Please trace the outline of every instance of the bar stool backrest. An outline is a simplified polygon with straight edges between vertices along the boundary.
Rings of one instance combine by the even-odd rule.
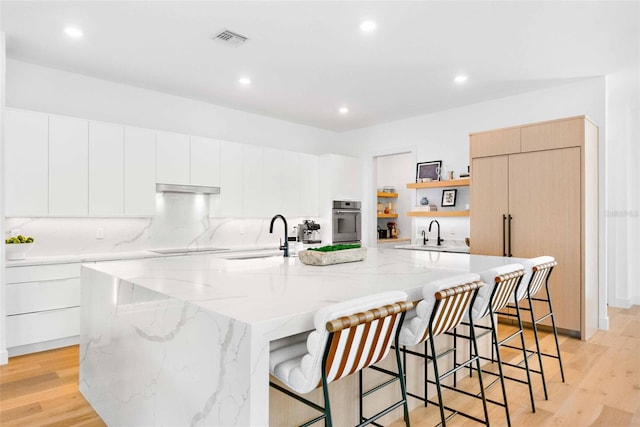
[[[477,289],[482,286],[479,275],[470,273],[430,282],[423,287],[423,299],[418,304],[415,310],[407,315],[407,319],[404,323],[399,338],[399,344],[405,346],[413,346],[426,341],[429,337],[429,326],[433,319],[434,333],[437,335],[452,329],[460,323],[463,314],[468,311],[468,307]],[[456,289],[455,293],[451,293],[451,289]]]
[[[544,256],[532,259],[531,261],[535,261],[535,264],[531,267],[532,273],[530,282],[527,288],[530,296],[533,296],[538,293],[547,280],[552,270],[558,264],[553,257]]]
[[[525,273],[523,265],[518,263],[506,265],[491,269],[481,273],[481,277],[488,284],[479,291],[471,311],[472,319],[477,320],[489,315],[491,311],[495,312],[503,308],[512,299],[516,289]]]
[[[324,369],[328,383],[352,374],[377,363],[386,357],[394,341],[396,332],[402,318],[402,314],[413,307],[413,303],[405,301],[398,302],[340,318],[327,322],[326,328],[330,335],[325,352]]]
[[[522,280],[522,286],[519,287],[516,298],[509,301],[513,303],[526,299],[528,291],[531,296],[536,294],[541,288],[550,272],[545,272],[545,277],[541,278],[539,276],[534,279],[534,274],[533,267],[556,262],[554,258],[550,256],[542,256],[528,259],[522,262],[522,264],[525,270],[525,275]]]
[[[323,371],[327,375],[327,383],[346,376],[380,360],[386,356],[403,313],[413,307],[413,303],[407,301],[407,293],[399,291],[390,291],[349,300],[324,307],[317,311],[314,317],[315,328],[306,339],[306,352],[295,367],[287,374],[286,384],[298,393],[305,394],[317,388],[321,383]]]

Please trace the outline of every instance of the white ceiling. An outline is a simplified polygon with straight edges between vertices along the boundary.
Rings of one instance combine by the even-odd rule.
[[[58,1],[44,2],[3,0],[2,5],[2,26],[7,38],[7,57],[204,101],[321,128],[342,131],[446,109],[614,72],[638,64],[640,53],[639,32],[640,10],[639,1],[559,1],[438,2],[416,1],[259,1]],[[250,38],[244,46],[235,49],[210,39],[225,28]],[[69,24],[83,29],[83,39],[71,40],[62,31]],[[378,29],[370,35],[358,30],[362,19],[375,19]],[[456,86],[452,80],[457,73],[469,74],[468,83]],[[252,78],[251,87],[240,87],[237,81],[242,74]],[[351,109],[348,115],[339,115],[337,109],[344,104]]]

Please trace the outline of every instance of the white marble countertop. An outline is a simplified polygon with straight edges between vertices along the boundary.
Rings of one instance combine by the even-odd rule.
[[[20,260],[6,260],[5,267],[15,267],[75,263],[96,262],[105,261],[130,260],[152,258],[160,258],[178,256],[184,256],[184,253],[168,254],[163,254],[152,252],[156,248],[152,248],[145,250],[126,252],[86,253],[80,254],[71,254],[31,257]],[[225,252],[230,253],[256,251],[267,251],[276,250],[279,248],[272,246],[259,247],[255,246],[245,246],[241,247],[228,248],[224,251],[217,252],[219,253]]]
[[[517,262],[514,258],[491,257],[462,254],[386,249],[369,249],[366,261],[318,267],[302,264],[297,257],[284,258],[281,254],[260,258],[261,252],[255,252],[247,258],[225,259],[239,256],[232,254],[215,254],[180,256],[161,259],[154,258],[93,264],[84,267],[98,270],[115,277],[182,301],[186,301],[208,311],[221,314],[246,323],[272,330],[280,325],[294,320],[293,332],[311,329],[313,314],[320,308],[331,303],[378,292],[396,289],[407,291],[412,299],[421,299],[421,286],[430,281],[457,274],[482,271],[500,265]],[[286,336],[293,331],[279,331],[277,335]]]
[[[429,241],[426,246],[421,243],[414,244],[410,244],[398,245],[394,247],[397,249],[413,250],[428,251],[445,252],[460,253],[469,253],[469,247],[462,241],[445,240],[439,247],[436,243]]]

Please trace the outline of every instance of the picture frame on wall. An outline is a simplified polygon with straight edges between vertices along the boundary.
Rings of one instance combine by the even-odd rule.
[[[444,207],[451,207],[455,206],[456,202],[457,193],[457,189],[446,189],[448,190],[443,190],[442,197],[441,206]]]
[[[438,160],[439,161],[435,161],[423,162],[417,163],[416,176],[416,183],[422,182],[435,181],[440,181],[440,176],[442,161]]]

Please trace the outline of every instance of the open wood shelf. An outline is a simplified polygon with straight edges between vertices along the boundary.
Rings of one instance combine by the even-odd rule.
[[[398,214],[390,214],[378,213],[377,216],[377,218],[398,218]]]
[[[407,212],[407,216],[414,217],[466,217],[470,216],[470,211],[467,210],[463,211],[413,211]]]
[[[410,183],[406,184],[406,187],[412,189],[436,188],[443,187],[449,187],[470,186],[470,178],[462,178],[460,179],[451,180],[435,181],[416,183]]]
[[[382,192],[377,192],[377,197],[384,198],[396,198],[398,197],[398,193]]]

